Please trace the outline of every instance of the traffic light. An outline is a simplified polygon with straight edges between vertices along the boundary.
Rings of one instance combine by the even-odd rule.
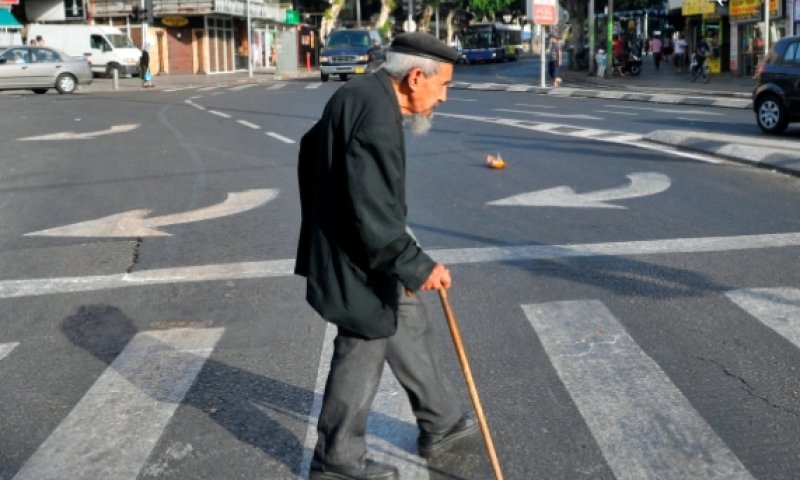
[[[144,18],[143,11],[138,5],[134,5],[130,14],[129,13],[129,18],[132,23],[141,23]]]
[[[146,8],[144,9],[137,5],[133,5],[131,12],[128,17],[132,23],[146,23],[150,24],[154,21],[152,6],[152,0],[146,0],[145,3]]]

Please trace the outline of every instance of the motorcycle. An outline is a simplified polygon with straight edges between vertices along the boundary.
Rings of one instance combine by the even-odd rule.
[[[627,75],[638,76],[641,72],[642,66],[642,62],[641,57],[629,52],[622,65],[615,63],[615,67],[613,71],[613,75],[617,76],[621,73]]]
[[[638,76],[641,72],[642,68],[642,62],[641,57],[630,52],[623,66],[623,71],[629,74],[634,76]]]

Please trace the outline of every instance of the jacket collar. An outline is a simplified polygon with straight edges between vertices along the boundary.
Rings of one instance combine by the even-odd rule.
[[[385,70],[381,69],[374,74],[383,88],[386,94],[391,97],[392,101],[391,102],[394,107],[395,118],[402,123],[402,116],[397,98],[397,95],[392,84],[391,76]]]

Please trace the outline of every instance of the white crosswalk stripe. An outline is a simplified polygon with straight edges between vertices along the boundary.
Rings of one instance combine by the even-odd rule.
[[[601,302],[593,300],[556,302],[523,306],[524,312],[540,339],[553,365],[618,480],[662,479],[753,479],[751,475],[653,360],[637,346],[634,340]]]
[[[141,332],[134,337],[57,428],[28,460],[13,480],[101,479],[135,480],[153,448],[208,357],[222,335],[224,328],[195,329],[180,328],[167,330]]]
[[[800,348],[800,290],[792,288],[764,288],[762,289],[751,289],[730,291],[726,295],[736,304],[799,348]]]
[[[9,355],[19,344],[18,342],[12,342],[10,343],[6,343],[0,344],[0,360]]]

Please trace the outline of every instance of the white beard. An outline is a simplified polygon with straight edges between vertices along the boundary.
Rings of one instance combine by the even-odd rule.
[[[428,133],[431,128],[432,124],[432,115],[416,114],[411,117],[411,130],[414,134],[419,135],[424,135]]]

